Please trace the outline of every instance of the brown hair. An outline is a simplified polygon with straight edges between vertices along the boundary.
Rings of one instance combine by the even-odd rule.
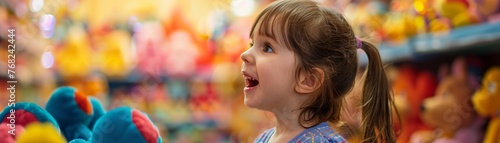
[[[353,88],[358,65],[357,50],[357,40],[351,27],[342,15],[332,10],[313,1],[305,0],[284,0],[274,2],[263,10],[258,16],[256,20],[253,24],[250,35],[251,39],[256,29],[259,33],[272,38],[280,40],[291,50],[295,53],[298,59],[296,77],[301,72],[313,72],[312,68],[317,67],[324,70],[325,76],[322,86],[316,92],[318,96],[313,96],[306,101],[302,105],[299,122],[305,129],[304,123],[316,125],[322,122],[329,121],[335,123],[341,121],[341,115],[342,102],[345,95]],[[361,47],[367,54],[369,61],[367,69],[363,77],[364,84],[362,94],[362,120],[360,132],[364,142],[395,142],[395,136],[392,130],[391,110],[392,100],[388,83],[377,48],[371,44],[361,40]]]

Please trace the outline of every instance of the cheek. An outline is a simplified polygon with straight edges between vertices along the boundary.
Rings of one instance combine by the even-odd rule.
[[[269,66],[261,67],[263,68],[259,74],[259,78],[261,78],[265,80],[265,82],[270,83],[278,84],[279,85],[283,85],[290,84],[295,82],[294,67],[285,63],[274,62],[274,63],[267,65]]]

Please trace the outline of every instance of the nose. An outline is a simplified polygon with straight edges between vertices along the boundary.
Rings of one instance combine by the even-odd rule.
[[[253,56],[251,54],[251,50],[253,48],[251,48],[249,49],[248,49],[240,55],[240,57],[245,64],[253,63],[254,61]]]

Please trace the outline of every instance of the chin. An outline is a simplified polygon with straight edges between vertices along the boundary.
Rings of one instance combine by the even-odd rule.
[[[244,99],[244,105],[249,108],[256,108],[258,107],[254,104],[256,103],[251,102],[251,100],[246,97]]]
[[[254,108],[250,102],[249,100],[248,102],[248,100],[245,96],[244,100],[244,104],[245,106],[250,108]]]

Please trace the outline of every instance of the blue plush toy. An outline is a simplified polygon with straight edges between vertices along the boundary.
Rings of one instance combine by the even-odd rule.
[[[87,96],[78,91],[74,88],[66,86],[57,89],[53,92],[46,106],[46,110],[52,115],[57,122],[63,134],[67,140],[79,139],[88,140],[90,137],[92,132],[88,127],[93,117],[93,108],[92,104]]]
[[[106,112],[102,105],[99,101],[99,100],[93,97],[89,97],[90,100],[93,108],[93,111],[94,115],[91,120],[89,124],[88,123],[88,128],[92,130],[97,120],[106,113]]]
[[[81,139],[77,139],[70,142],[71,143],[161,143],[162,141],[160,134],[157,128],[148,117],[146,114],[138,110],[127,107],[119,107],[109,111],[98,119],[94,127],[91,139],[87,141]]]
[[[55,119],[46,111],[44,109],[33,103],[25,102],[18,102],[6,107],[0,114],[0,118],[2,122],[2,127],[7,127],[6,132],[4,131],[0,133],[0,142],[4,143],[8,143],[14,140],[17,135],[25,128],[29,124],[35,122],[39,122],[52,124],[57,130],[59,133],[59,126]]]

